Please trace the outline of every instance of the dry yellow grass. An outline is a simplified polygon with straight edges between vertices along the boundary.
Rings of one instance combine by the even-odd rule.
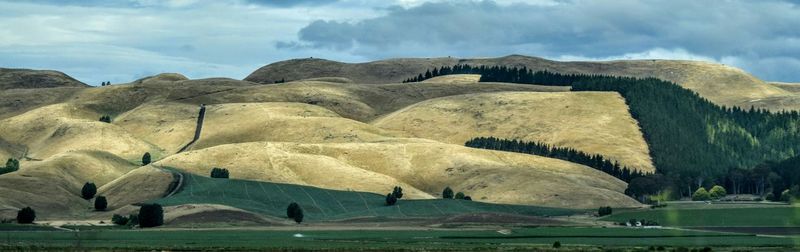
[[[109,209],[116,209],[134,203],[144,202],[148,200],[156,199],[164,196],[168,189],[169,184],[173,181],[173,176],[170,172],[150,166],[146,166],[131,171],[109,182],[98,188],[98,195],[102,195],[106,196],[109,203]]]
[[[796,93],[800,93],[800,83],[777,82],[776,82],[770,82],[769,84],[789,92]]]
[[[58,87],[87,87],[87,85],[61,72],[46,70],[16,69],[4,68],[0,68],[0,90],[20,88],[35,88]]]
[[[626,186],[623,182],[590,168],[562,161],[526,155],[465,148],[462,143],[447,144],[435,136],[415,136],[396,129],[384,130],[369,123],[376,119],[417,103],[432,99],[457,95],[514,91],[525,91],[525,96],[513,97],[513,104],[524,104],[536,96],[549,97],[569,88],[493,83],[474,83],[475,76],[443,77],[433,82],[406,84],[355,84],[344,78],[324,78],[269,85],[226,79],[188,80],[177,74],[163,74],[127,84],[93,88],[61,88],[5,91],[0,96],[24,100],[20,103],[0,103],[0,155],[21,155],[27,147],[27,157],[46,161],[23,161],[23,171],[0,176],[1,187],[10,188],[0,200],[0,213],[13,213],[20,207],[32,205],[46,218],[85,216],[92,202],[80,199],[78,193],[84,180],[92,180],[100,186],[99,193],[107,197],[113,212],[133,211],[129,204],[162,196],[172,179],[171,173],[149,166],[131,170],[144,152],[153,154],[159,165],[172,166],[205,176],[213,166],[230,168],[232,177],[317,186],[327,188],[385,193],[398,184],[413,198],[437,197],[444,185],[469,193],[476,199],[489,202],[516,203],[579,208],[603,205],[636,206],[635,202],[621,193]],[[191,140],[200,103],[208,104],[206,118],[201,137],[190,152],[172,155],[182,146]],[[525,124],[511,125],[502,130],[519,133],[530,129]],[[614,110],[613,116],[627,111],[616,103],[598,103]],[[100,115],[112,115],[112,124],[98,122]],[[563,114],[563,122],[580,121]],[[632,129],[622,136],[639,134],[637,129]],[[109,213],[86,215],[106,218]],[[81,166],[89,171],[70,167]]]
[[[627,107],[620,94],[612,92],[541,93],[527,92],[503,92],[452,96],[429,100],[415,104],[376,120],[373,124],[377,127],[398,132],[405,136],[431,139],[447,143],[462,144],[475,137],[485,137],[492,136],[501,138],[543,142],[555,146],[571,148],[617,160],[624,165],[648,172],[655,171],[647,146],[636,122],[627,111]]]
[[[85,182],[93,182],[99,187],[104,185],[136,168],[136,166],[107,152],[93,151],[80,151],[59,154],[43,161],[22,161],[20,170],[0,176],[0,209],[16,209],[20,207],[29,206],[37,210],[37,216],[41,219],[70,216],[76,217],[86,213],[91,207],[91,202],[80,198],[80,191]],[[13,218],[15,211],[11,212],[4,211],[0,217]]]
[[[36,159],[45,159],[56,154],[81,150],[103,150],[125,158],[131,160],[138,158],[145,152],[149,152],[157,154],[161,152],[158,147],[137,138],[118,126],[98,121],[100,114],[84,107],[66,103],[62,103],[43,107],[0,121],[0,137],[13,144],[24,145],[28,150],[27,156]]]
[[[564,73],[574,73],[597,74],[640,77],[655,77],[675,82],[698,93],[715,103],[729,106],[734,105],[748,108],[752,105],[775,110],[788,109],[800,109],[800,102],[796,95],[768,84],[739,69],[721,64],[695,61],[667,60],[626,60],[599,62],[562,62],[533,57],[517,55],[510,55],[506,57],[461,59],[448,57],[439,58],[392,59],[361,63],[345,63],[319,59],[297,59],[278,62],[260,68],[248,76],[245,80],[264,83],[277,79],[295,80],[326,76],[336,76],[348,78],[358,83],[397,83],[431,69],[458,64],[481,65],[493,66],[498,65],[524,67],[535,70],[546,70]]]
[[[194,135],[197,119],[199,111],[199,107],[191,104],[168,102],[160,103],[152,103],[147,103],[113,118],[113,124],[122,128],[132,135],[164,149],[165,153],[171,154],[176,152],[191,140]]]
[[[312,143],[331,142],[370,142],[388,140],[391,135],[370,125],[349,119],[341,118],[335,113],[322,107],[300,103],[290,103],[277,102],[273,103],[230,103],[207,106],[205,121],[200,139],[192,148],[199,149],[224,144],[259,141]]]
[[[159,161],[158,165],[178,167],[200,175],[207,175],[212,167],[224,167],[230,170],[230,177],[316,186],[324,188],[385,193],[396,185],[402,185],[409,198],[428,198],[438,195],[445,186],[450,186],[457,191],[463,191],[478,200],[501,203],[530,204],[559,207],[580,208],[591,208],[603,205],[622,207],[639,206],[636,202],[623,194],[625,183],[594,169],[559,160],[522,154],[473,149],[456,145],[438,143],[427,140],[419,142],[344,143],[309,144],[260,142],[221,145],[174,155]]]
[[[377,117],[418,102],[434,98],[462,94],[507,91],[526,91],[559,92],[568,91],[570,87],[556,87],[529,85],[484,83],[424,83],[375,85],[371,84],[354,84],[313,81],[296,81],[294,82],[268,85],[246,86],[235,88],[229,88],[221,92],[209,92],[205,95],[194,94],[169,97],[170,100],[179,100],[185,103],[200,104],[245,103],[268,102],[292,102],[316,105],[330,110],[343,117],[363,122],[367,122]]]
[[[455,74],[451,75],[439,76],[433,78],[422,81],[424,83],[429,83],[427,82],[434,83],[476,83],[480,81],[481,75],[473,74]]]

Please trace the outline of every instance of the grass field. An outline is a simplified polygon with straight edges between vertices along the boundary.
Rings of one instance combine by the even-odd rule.
[[[229,249],[317,249],[400,250],[498,250],[496,248],[528,250],[535,248],[549,247],[553,242],[558,241],[568,248],[583,248],[595,246],[628,247],[632,246],[699,247],[707,246],[716,247],[787,247],[796,245],[793,239],[711,232],[620,228],[552,228],[539,228],[513,229],[511,234],[505,235],[492,230],[475,230],[469,231],[447,230],[348,230],[326,231],[202,230],[148,230],[68,232],[0,232],[0,239],[6,248],[12,247],[35,248],[67,248],[71,247],[92,248],[165,249],[196,249],[200,248],[216,250]]]
[[[493,204],[462,200],[441,199],[433,200],[399,200],[395,206],[385,206],[385,196],[371,193],[330,190],[306,186],[233,179],[216,179],[194,175],[190,173],[184,173],[184,181],[180,191],[171,197],[160,199],[154,202],[167,206],[186,204],[217,204],[226,205],[269,216],[284,218],[287,206],[292,202],[297,202],[304,210],[306,220],[316,221],[335,220],[363,217],[392,217],[396,218],[419,217],[437,217],[458,214],[486,212],[503,213],[538,216],[553,216],[573,214],[579,212],[575,210],[532,206]]]
[[[617,213],[602,219],[608,221],[623,222],[633,219],[639,220],[643,219],[655,221],[664,226],[697,227],[800,227],[800,208],[781,205],[764,205],[760,206],[754,205],[747,205],[742,207],[738,207],[734,205],[728,206],[710,205],[706,207],[696,206],[686,207],[682,206],[648,210],[640,210]]]

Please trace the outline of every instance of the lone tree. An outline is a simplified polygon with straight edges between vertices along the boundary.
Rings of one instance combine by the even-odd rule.
[[[151,154],[148,152],[146,152],[142,157],[142,163],[143,165],[147,165],[151,163]]]
[[[31,208],[29,207],[25,207],[18,211],[17,216],[17,222],[20,224],[29,224],[33,223],[36,217],[35,211]]]
[[[297,203],[293,202],[292,201],[287,208],[287,217],[294,220],[297,223],[301,223],[303,219],[304,216],[302,208]]]
[[[99,121],[107,123],[111,123],[111,117],[108,115],[104,115],[99,118]]]
[[[714,185],[709,191],[710,197],[714,199],[718,199],[726,196],[727,194],[727,192],[725,188],[721,186],[717,185]]]
[[[709,200],[711,199],[710,195],[706,189],[702,187],[700,187],[692,196],[692,200],[695,201],[704,201]]]
[[[85,183],[81,191],[82,197],[87,200],[92,198],[96,195],[97,189],[96,185],[93,183],[88,182],[86,183]]]
[[[395,205],[398,199],[395,195],[394,193],[388,193],[385,200],[387,206]]]
[[[464,199],[466,195],[462,192],[459,192],[455,194],[455,199],[462,199],[462,200]]]
[[[215,167],[211,170],[210,177],[213,178],[229,178],[229,172],[228,170],[224,168],[219,168]]]
[[[138,215],[139,227],[155,227],[163,225],[163,209],[161,205],[157,204],[145,204],[140,207]]]
[[[94,205],[95,210],[100,211],[105,211],[107,207],[107,201],[106,197],[102,196],[99,196],[95,198]]]
[[[397,199],[401,199],[403,196],[402,188],[399,186],[395,186],[392,193]]]
[[[297,203],[293,202],[289,204],[287,208],[287,212],[286,213],[288,218],[293,218],[297,208],[299,208],[299,206]]]
[[[453,196],[453,191],[450,187],[446,187],[443,191],[442,196],[444,199],[452,199],[454,195]]]

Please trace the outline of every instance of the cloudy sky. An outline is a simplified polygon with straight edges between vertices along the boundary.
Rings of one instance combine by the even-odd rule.
[[[0,0],[0,67],[47,69],[60,70],[94,86],[102,81],[125,82],[162,72],[180,72],[191,78],[220,77],[242,78],[259,67],[272,62],[292,58],[315,57],[350,62],[359,62],[394,57],[493,57],[511,54],[523,54],[559,60],[601,60],[650,58],[707,60],[737,66],[763,79],[775,81],[800,82],[800,0],[708,1],[686,0],[657,0],[637,1],[615,0],[453,1],[435,0],[123,0]]]

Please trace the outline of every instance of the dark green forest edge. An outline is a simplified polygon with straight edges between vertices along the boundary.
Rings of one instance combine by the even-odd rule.
[[[800,157],[796,157],[800,148],[800,114],[796,111],[770,112],[762,109],[719,106],[693,92],[674,83],[654,78],[641,78],[575,74],[564,74],[513,67],[456,65],[452,67],[444,66],[405,80],[409,82],[420,81],[438,76],[452,74],[481,74],[480,82],[502,82],[557,86],[571,86],[573,91],[615,91],[622,95],[629,107],[631,115],[638,121],[649,146],[657,173],[631,178],[628,193],[641,199],[643,195],[668,194],[672,198],[686,197],[700,187],[723,185],[736,194],[755,194],[774,199],[788,191],[795,196],[799,193],[800,173],[796,168],[800,161]],[[512,144],[471,147],[477,147],[519,152],[518,147]],[[545,155],[573,161],[563,155]],[[598,168],[590,162],[589,166]]]
[[[632,179],[645,176],[641,172],[622,166],[616,161],[612,161],[598,154],[592,155],[574,149],[562,147],[555,147],[537,142],[528,142],[513,140],[502,139],[491,137],[479,137],[467,141],[465,144],[468,147],[524,153],[560,159],[588,166],[604,172],[626,182],[630,182]]]

